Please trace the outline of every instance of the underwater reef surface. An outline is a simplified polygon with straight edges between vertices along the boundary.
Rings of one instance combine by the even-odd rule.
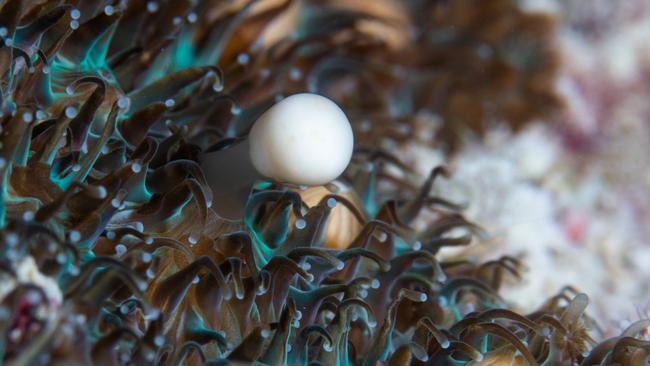
[[[531,120],[552,114],[562,101],[552,88],[558,61],[552,46],[553,18],[527,12],[509,0],[409,1],[115,1],[7,0],[0,3],[1,172],[0,357],[6,365],[242,365],[460,365],[646,365],[648,356],[647,320],[636,321],[615,338],[599,339],[597,320],[585,315],[589,297],[567,286],[532,313],[517,313],[498,293],[504,281],[518,277],[524,264],[510,256],[482,262],[471,257],[443,261],[438,254],[442,248],[469,245],[486,231],[463,216],[463,205],[431,193],[433,185],[453,172],[433,166],[422,185],[413,185],[415,171],[391,153],[396,143],[408,143],[418,131],[421,115],[434,115],[443,126],[429,141],[453,152],[465,130],[483,133],[493,119],[504,120],[517,130]],[[244,138],[256,117],[276,101],[301,90],[326,95],[338,102],[352,120],[357,142],[352,162],[341,179],[314,192],[273,182],[258,182],[251,191],[241,220],[224,220],[212,210],[213,195],[200,162],[203,153],[223,150]]]
[[[556,15],[556,39],[560,60],[557,87],[565,105],[557,119],[529,124],[516,132],[502,126],[490,129],[482,139],[470,139],[454,154],[448,155],[424,139],[414,139],[401,147],[397,155],[424,176],[432,164],[447,163],[453,172],[453,177],[435,186],[433,192],[469,205],[464,214],[468,219],[486,228],[489,236],[473,245],[453,250],[444,249],[439,257],[472,256],[487,260],[506,254],[517,257],[527,265],[520,281],[507,283],[500,293],[519,311],[530,311],[568,283],[589,294],[591,301],[589,311],[607,335],[615,335],[637,319],[648,317],[649,272],[646,264],[650,254],[648,225],[650,201],[648,190],[650,159],[650,114],[646,102],[649,96],[648,59],[650,24],[650,1],[633,0],[620,3],[604,1],[583,2],[556,0],[530,0],[527,4]]]

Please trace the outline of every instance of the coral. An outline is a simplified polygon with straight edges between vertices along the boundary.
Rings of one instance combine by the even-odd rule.
[[[342,8],[347,12],[364,14],[363,20],[349,21],[357,31],[375,42],[333,51],[334,55],[319,59],[319,70],[346,76],[317,84],[307,83],[309,88],[327,93],[342,103],[346,111],[362,121],[356,132],[363,145],[385,140],[407,141],[414,136],[412,116],[424,109],[440,117],[443,125],[435,142],[453,149],[464,136],[468,129],[481,134],[497,121],[504,121],[517,129],[532,120],[555,115],[561,102],[554,89],[554,81],[559,64],[553,41],[553,17],[540,13],[523,12],[517,2],[508,0],[486,1],[467,0],[453,1],[422,1],[404,2],[392,0],[382,0],[369,7],[365,1],[327,1],[314,15],[316,23],[339,27],[345,23],[333,8]],[[322,29],[314,26],[314,33]]]
[[[517,124],[542,112],[522,110],[523,99],[533,98],[533,106],[556,101],[546,88],[553,67],[545,41],[547,20],[521,12],[513,1],[415,2],[401,14],[383,19],[382,7],[359,11],[336,2],[310,1],[58,1],[6,0],[0,9],[1,142],[0,268],[12,281],[1,297],[2,361],[14,365],[123,365],[221,364],[316,365],[492,364],[502,358],[530,364],[627,364],[644,361],[648,343],[641,338],[646,321],[631,326],[624,334],[593,347],[591,319],[585,315],[587,297],[568,288],[532,314],[518,315],[498,294],[504,278],[518,275],[522,264],[511,256],[485,262],[468,260],[440,261],[436,255],[442,247],[467,245],[484,230],[464,218],[459,205],[430,193],[434,182],[448,172],[435,167],[421,187],[412,184],[413,171],[378,145],[380,139],[401,137],[411,113],[425,107],[446,117],[449,129],[482,124],[486,105],[497,106],[495,114]],[[317,202],[305,204],[295,187],[263,181],[253,186],[241,221],[224,220],[211,209],[213,195],[200,164],[202,152],[223,150],[245,136],[255,116],[281,97],[304,89],[331,95],[351,113],[358,130],[365,128],[359,117],[377,114],[380,127],[361,133],[352,163],[344,176],[356,202],[332,184]],[[326,245],[328,216],[338,204],[346,208],[361,229],[349,245]],[[406,20],[415,29],[436,31],[377,40],[376,31]],[[478,77],[481,63],[472,54],[490,45],[484,66],[494,67],[476,89],[468,77]],[[475,97],[478,111],[460,121],[450,120]],[[425,229],[415,229],[413,223],[425,209],[434,215]],[[504,62],[515,54],[524,54],[542,64]],[[421,47],[433,35],[437,46]],[[435,93],[424,96],[414,83]],[[404,109],[410,97],[420,102]],[[460,68],[446,75],[441,70]]]

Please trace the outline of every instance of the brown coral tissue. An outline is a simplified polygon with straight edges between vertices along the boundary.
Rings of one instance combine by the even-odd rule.
[[[549,17],[527,13],[514,0],[331,0],[0,0],[0,251],[0,363],[8,365],[586,365],[646,365],[650,344],[642,338],[648,321],[633,323],[621,336],[597,343],[592,339],[596,321],[585,315],[588,297],[568,287],[534,313],[518,314],[498,295],[503,279],[519,277],[523,264],[511,256],[483,263],[466,257],[443,262],[437,254],[442,247],[469,245],[484,229],[463,218],[461,205],[431,194],[433,184],[449,172],[435,167],[422,185],[413,184],[413,172],[384,146],[407,142],[415,135],[414,116],[423,110],[440,117],[443,128],[435,142],[452,148],[463,133],[482,133],[488,120],[501,119],[516,127],[552,112],[560,103],[551,86],[557,65],[550,38],[554,23]],[[212,209],[213,195],[200,160],[203,152],[220,150],[245,137],[252,123],[261,112],[287,95],[304,91],[328,95],[350,116],[357,139],[354,156],[338,187],[329,186],[308,192],[275,182],[262,182],[252,187],[241,219],[225,220]],[[424,210],[430,220],[423,231],[412,225]]]

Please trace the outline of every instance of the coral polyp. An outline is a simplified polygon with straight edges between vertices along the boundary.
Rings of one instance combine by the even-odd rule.
[[[551,20],[523,12],[514,1],[306,1],[132,0],[125,1],[7,0],[0,5],[0,124],[0,244],[0,360],[9,365],[503,365],[646,364],[648,344],[642,337],[647,321],[632,324],[621,336],[595,345],[593,320],[586,315],[587,296],[569,287],[531,314],[519,314],[498,293],[505,280],[518,277],[524,265],[512,256],[484,262],[471,258],[441,259],[441,248],[469,245],[486,231],[463,216],[463,205],[432,193],[436,181],[453,172],[439,166],[419,185],[412,169],[391,153],[391,146],[408,140],[414,133],[415,115],[425,110],[445,117],[443,133],[434,140],[453,148],[460,130],[482,131],[490,114],[517,126],[542,114],[560,102],[550,88],[556,64],[548,43]],[[258,115],[287,96],[306,91],[331,97],[349,114],[357,139],[351,163],[338,181],[310,188],[272,181],[258,181],[249,190],[242,217],[236,220],[220,217],[211,206],[216,199],[202,161],[204,154],[223,151],[245,139]],[[226,179],[230,171],[212,171],[208,176]]]

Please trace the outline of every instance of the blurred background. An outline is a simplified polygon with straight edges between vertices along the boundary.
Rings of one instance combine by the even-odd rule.
[[[645,0],[615,1],[531,0],[524,2],[526,11],[548,14],[554,19],[551,41],[557,53],[557,72],[553,87],[561,101],[556,115],[531,118],[523,125],[492,121],[482,134],[467,134],[452,152],[427,143],[425,136],[418,144],[403,145],[402,153],[424,178],[432,164],[447,163],[452,167],[452,177],[438,187],[447,194],[468,204],[467,216],[484,227],[490,234],[479,244],[460,251],[481,259],[496,258],[507,253],[521,258],[527,267],[522,281],[512,283],[505,291],[505,298],[521,310],[531,310],[568,284],[589,294],[591,301],[590,314],[598,319],[606,332],[615,333],[632,321],[650,315],[650,167],[650,2]],[[433,131],[440,126],[439,115],[420,116]],[[455,257],[459,252],[447,250],[446,255]]]

